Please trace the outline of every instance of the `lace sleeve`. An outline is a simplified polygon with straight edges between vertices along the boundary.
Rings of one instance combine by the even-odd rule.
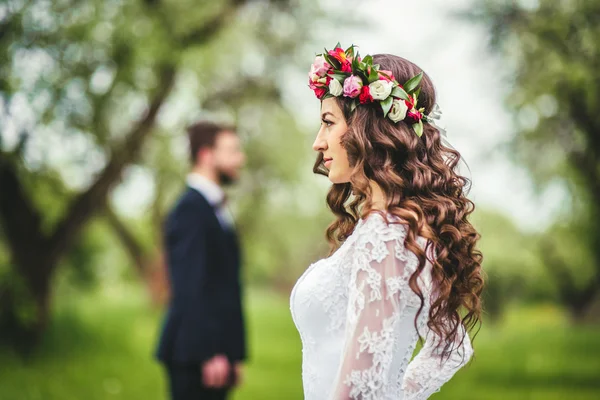
[[[432,394],[440,390],[441,386],[445,383],[463,366],[467,363],[472,356],[473,352],[470,339],[463,326],[461,325],[457,337],[457,341],[449,356],[442,356],[441,351],[437,348],[441,338],[429,329],[426,335],[424,345],[418,354],[408,366],[407,370],[404,376],[403,389],[406,400],[419,400],[426,399]]]
[[[404,250],[404,231],[402,226],[396,225],[384,231],[368,232],[362,243],[357,243],[352,254],[349,293],[344,351],[336,379],[329,398],[336,400],[352,399],[369,400],[382,399],[389,380],[395,341],[394,328],[405,307],[401,294],[410,275]]]

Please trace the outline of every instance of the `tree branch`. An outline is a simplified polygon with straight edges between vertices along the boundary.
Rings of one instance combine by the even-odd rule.
[[[125,167],[138,157],[142,146],[152,129],[158,112],[172,88],[175,77],[175,68],[171,65],[162,67],[161,84],[148,111],[144,117],[131,131],[126,137],[122,145],[114,150],[111,158],[96,180],[87,190],[76,197],[66,211],[64,219],[58,223],[51,237],[51,249],[60,255],[68,246],[79,229],[92,217],[94,213],[106,206],[106,200],[111,188],[119,179]]]
[[[200,28],[185,35],[179,40],[180,45],[184,48],[191,46],[196,46],[204,44],[211,40],[226,24],[234,14],[236,10],[246,3],[246,0],[234,0],[225,6],[223,11],[205,23]]]
[[[137,239],[134,234],[130,232],[125,223],[123,223],[119,217],[108,203],[104,210],[104,214],[108,223],[116,234],[117,237],[129,255],[139,275],[143,277],[146,272],[145,256],[145,252],[142,246]]]
[[[266,83],[256,78],[246,78],[236,82],[232,85],[220,88],[206,96],[207,98],[203,104],[203,107],[207,109],[211,109],[220,103],[229,102],[233,99],[240,99],[243,95],[247,95],[249,93],[259,93],[260,97],[270,99],[277,101],[281,101],[281,94],[279,90],[275,85]]]

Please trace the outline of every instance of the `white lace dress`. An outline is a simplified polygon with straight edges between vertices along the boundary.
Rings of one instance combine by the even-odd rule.
[[[406,227],[400,224],[387,224],[381,215],[375,213],[358,222],[353,233],[333,255],[310,266],[296,284],[291,295],[291,313],[303,343],[303,358],[302,373],[305,400],[336,400],[349,399],[372,400],[417,400],[426,399],[454,375],[470,358],[473,352],[468,336],[454,348],[450,357],[442,357],[436,349],[436,335],[426,327],[429,305],[427,301],[418,322],[419,331],[425,339],[424,345],[416,357],[409,363],[419,337],[414,322],[421,301],[408,285],[409,278],[419,265],[416,256],[404,247]],[[432,296],[430,271],[432,266],[428,264],[419,278],[419,285],[426,299]],[[424,249],[425,240],[419,237],[419,243]]]

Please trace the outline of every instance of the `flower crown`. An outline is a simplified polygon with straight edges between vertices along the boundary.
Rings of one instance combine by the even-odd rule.
[[[355,109],[358,104],[366,104],[378,101],[383,111],[383,115],[396,123],[400,121],[406,121],[411,124],[417,136],[421,137],[423,132],[423,120],[428,121],[428,117],[423,114],[424,108],[417,109],[417,100],[421,90],[419,86],[423,76],[422,72],[410,79],[402,85],[396,81],[391,71],[381,70],[379,64],[373,64],[373,57],[368,55],[362,59],[353,45],[344,51],[338,42],[334,50],[329,51],[325,48],[325,53],[317,55],[309,73],[309,86],[314,92],[318,99],[343,96],[351,99],[351,112]]]

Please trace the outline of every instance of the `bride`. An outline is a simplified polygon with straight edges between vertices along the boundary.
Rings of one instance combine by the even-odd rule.
[[[326,232],[333,249],[330,256],[310,266],[297,283],[291,295],[291,312],[303,343],[303,382],[305,399],[417,400],[426,399],[446,382],[472,357],[473,351],[467,331],[480,323],[482,286],[481,253],[475,248],[479,235],[468,220],[475,205],[464,196],[468,180],[457,173],[460,154],[446,144],[441,131],[434,123],[435,92],[432,82],[416,65],[398,56],[383,54],[361,58],[353,46],[344,51],[338,44],[335,49],[317,56],[309,74],[309,85],[321,102],[321,126],[313,146],[318,155],[315,172],[327,175],[333,184],[326,200],[336,219]],[[420,336],[424,346],[414,359],[410,361]]]

